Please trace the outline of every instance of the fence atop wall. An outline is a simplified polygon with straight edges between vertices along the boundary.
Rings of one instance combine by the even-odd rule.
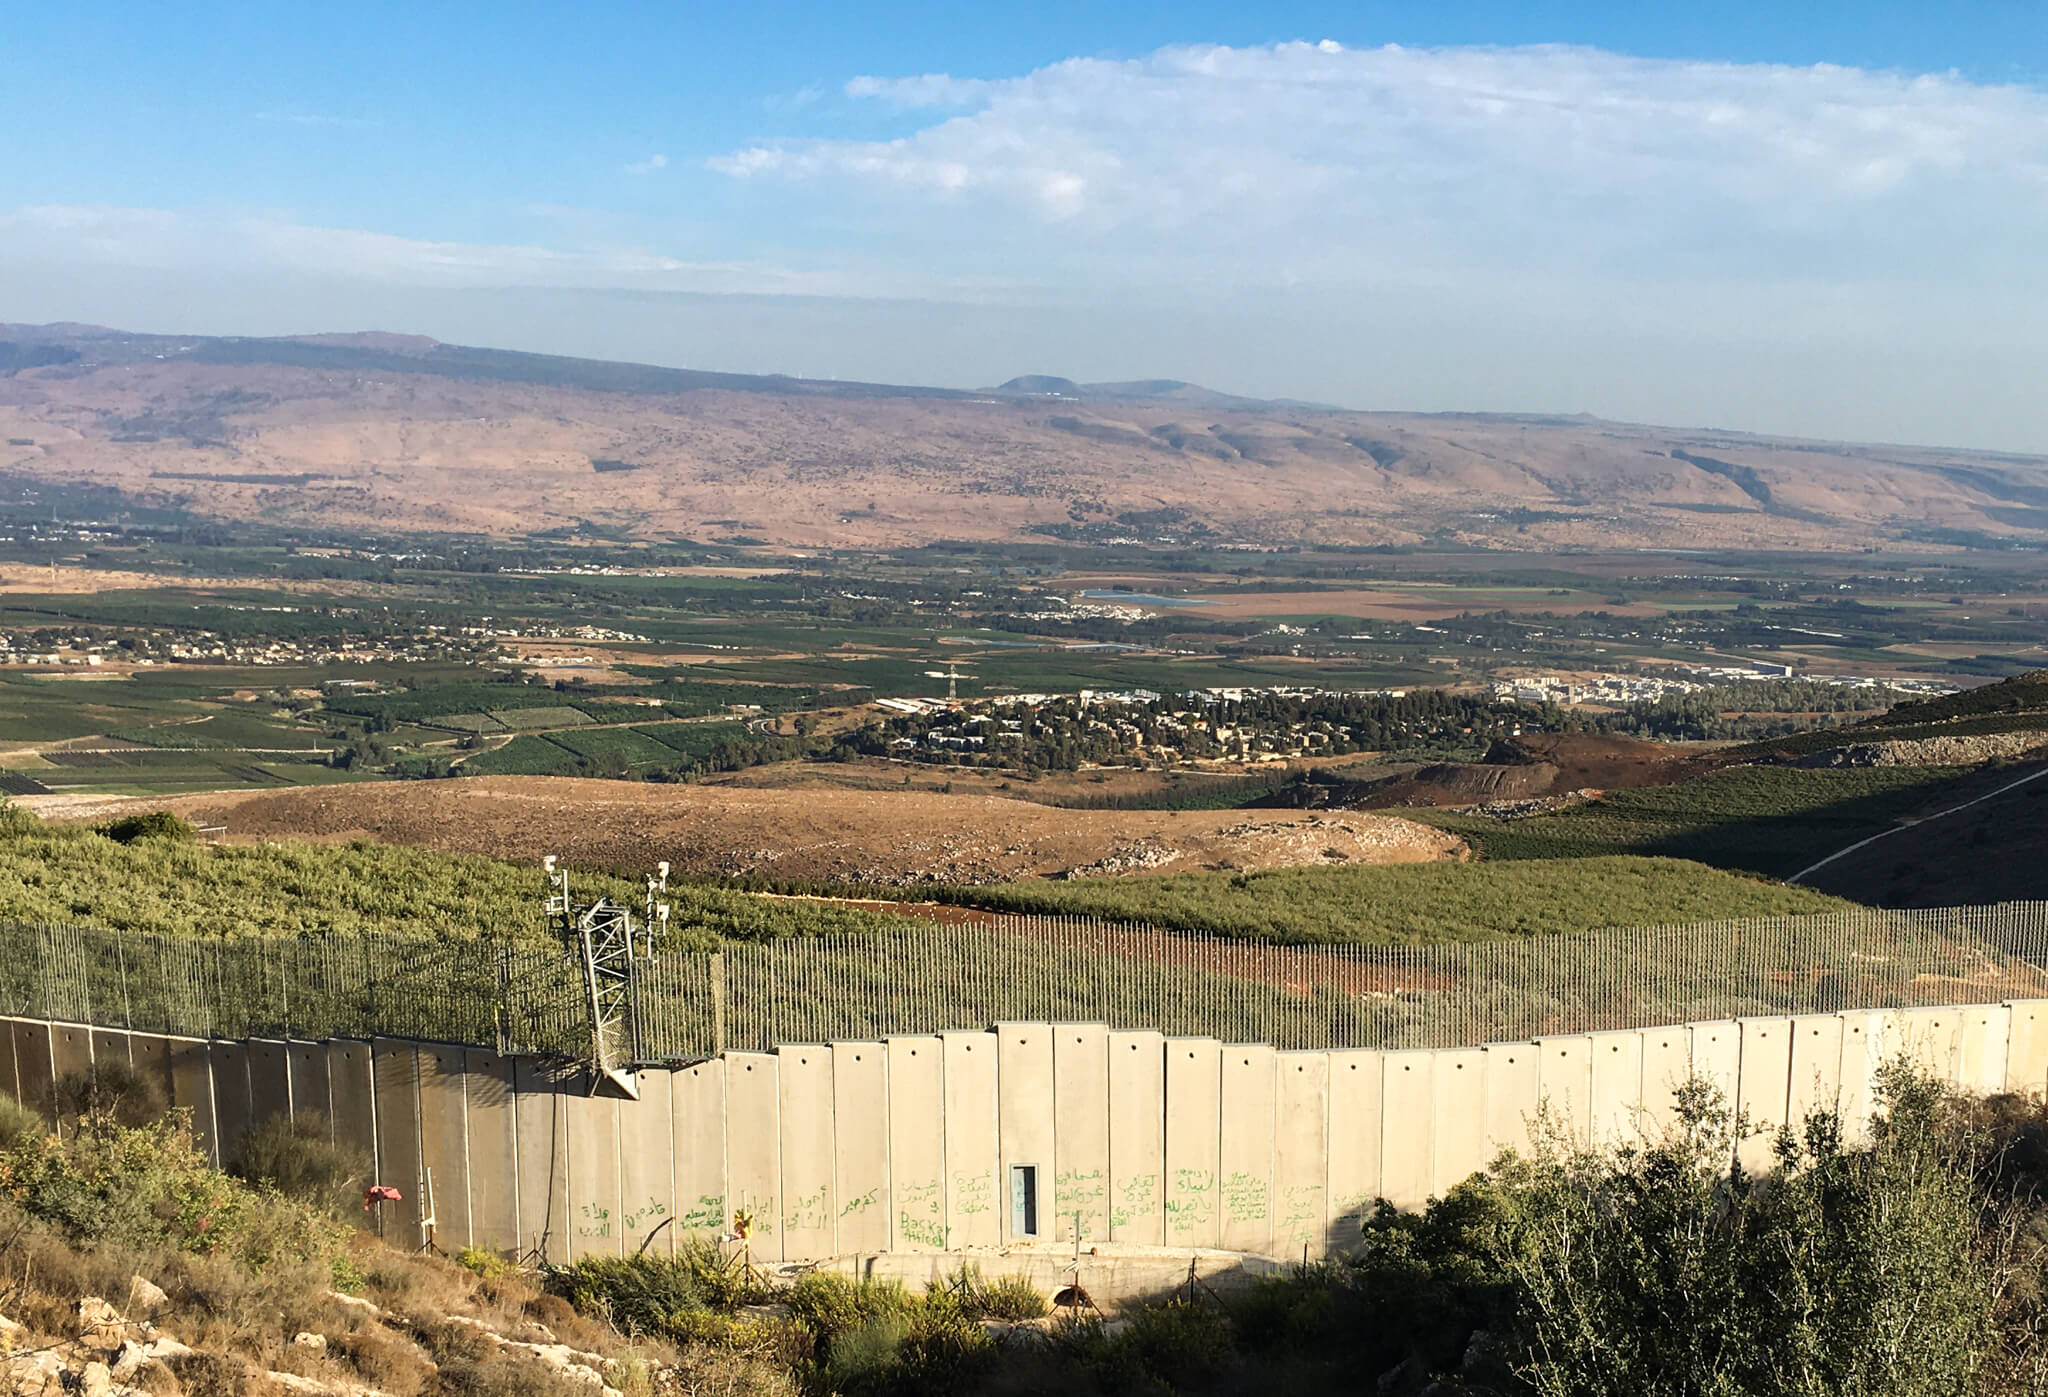
[[[1475,943],[1394,947],[1269,945],[1068,918],[1012,916],[884,934],[729,945],[717,953],[663,953],[634,962],[633,1055],[642,1062],[692,1060],[727,1050],[984,1027],[1005,1020],[1089,1022],[1293,1048],[1429,1048],[1751,1015],[1981,1002],[2048,995],[2048,902],[1902,912],[1867,910]],[[560,949],[494,940],[428,941],[388,934],[285,938],[181,938],[84,928],[0,923],[0,1012],[203,1037],[406,1037],[494,1047],[507,1052],[581,1055],[590,1045],[579,969]]]

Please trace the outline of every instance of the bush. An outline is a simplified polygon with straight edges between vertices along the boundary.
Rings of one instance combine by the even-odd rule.
[[[338,1216],[349,1213],[360,1201],[360,1192],[370,1172],[368,1160],[357,1150],[332,1140],[329,1122],[324,1113],[308,1112],[293,1116],[276,1115],[252,1127],[239,1141],[231,1171],[247,1182],[269,1186],[286,1197]]]
[[[10,1154],[28,1144],[41,1141],[48,1134],[48,1124],[40,1114],[11,1095],[0,1093],[0,1154]]]
[[[146,839],[189,841],[196,839],[196,828],[172,812],[159,810],[120,818],[97,827],[99,833],[125,846]]]
[[[147,1125],[162,1118],[170,1107],[161,1082],[118,1060],[97,1061],[81,1071],[69,1073],[56,1081],[55,1100],[60,1119],[84,1123],[91,1129],[95,1123],[110,1123],[132,1128]]]
[[[473,1246],[465,1246],[458,1251],[454,1258],[456,1264],[485,1280],[493,1280],[501,1278],[513,1271],[513,1265],[497,1253]]]

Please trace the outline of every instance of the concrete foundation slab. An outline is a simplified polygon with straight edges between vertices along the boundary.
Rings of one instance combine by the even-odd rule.
[[[1533,1040],[1539,1063],[1538,1075],[1540,1130],[1553,1131],[1557,1142],[1568,1148],[1588,1148],[1592,1140],[1591,1080],[1592,1041],[1586,1036],[1548,1036]]]
[[[1641,1033],[1642,1069],[1642,1129],[1647,1140],[1657,1142],[1666,1139],[1678,1122],[1676,1107],[1676,1095],[1691,1077],[1690,1044],[1686,1029],[1682,1025],[1647,1029]]]
[[[1532,1042],[1506,1042],[1482,1047],[1482,1120],[1484,1135],[1484,1155],[1489,1163],[1504,1150],[1512,1150],[1526,1158],[1532,1151],[1531,1127],[1536,1121],[1540,1100],[1538,1051]]]
[[[288,1045],[280,1040],[251,1040],[246,1044],[249,1079],[249,1118],[251,1126],[260,1126],[279,1116],[289,1119],[291,1112]]]
[[[377,1153],[372,1047],[367,1041],[339,1039],[317,1046],[326,1059],[325,1074],[328,1086],[328,1102],[333,1140],[357,1150],[372,1183],[385,1183]]]
[[[207,1040],[170,1036],[165,1040],[169,1072],[173,1083],[172,1105],[189,1110],[195,1142],[215,1165],[220,1164],[219,1133],[216,1127],[210,1052]],[[30,1065],[29,1058],[21,1056],[20,1067],[26,1088]]]
[[[573,1219],[569,1196],[568,1097],[575,1088],[575,1074],[563,1065],[532,1058],[514,1060],[514,1111],[517,1151],[519,1237],[524,1252],[560,1265],[570,1260]]]
[[[1327,1191],[1331,1216],[1324,1251],[1337,1254],[1355,1248],[1360,1242],[1360,1227],[1380,1193],[1380,1151],[1382,1139],[1382,1060],[1377,1050],[1340,1050],[1329,1053],[1329,1162]]]
[[[2012,1011],[2004,1004],[1968,1006],[1960,1011],[1961,1021],[1957,1083],[1964,1091],[1989,1094],[2003,1091],[2011,1033]]]
[[[10,1028],[17,1068],[19,1101],[37,1111],[52,1127],[56,1122],[55,1072],[51,1025],[43,1021],[15,1020]]]
[[[109,1064],[133,1066],[127,1030],[95,1027],[90,1032],[91,1059],[94,1065]]]
[[[328,1137],[333,1138],[331,1105],[329,1097],[328,1060],[326,1045],[310,1042],[293,1042],[287,1045],[287,1056],[291,1113],[295,1119],[309,1115],[318,1115],[326,1120]]]
[[[1735,1108],[1739,1085],[1741,1049],[1740,1029],[1734,1019],[1698,1023],[1687,1026],[1691,1069],[1695,1078],[1716,1090],[1726,1109],[1732,1112]]]

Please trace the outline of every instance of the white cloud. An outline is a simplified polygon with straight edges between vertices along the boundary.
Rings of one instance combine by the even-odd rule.
[[[661,153],[655,153],[644,160],[628,164],[624,168],[625,173],[633,175],[644,175],[656,172],[666,168],[668,164],[668,157]]]
[[[1853,69],[1637,59],[1584,48],[1351,49],[1328,41],[1255,48],[1177,46],[1134,60],[1072,59],[1008,80],[859,77],[845,92],[907,109],[954,108],[896,141],[813,139],[741,149],[710,161],[733,179],[830,186],[835,207],[861,209],[915,261],[946,245],[1023,257],[1047,284],[1157,277],[1284,285],[1462,282],[1474,273],[1611,279],[1931,278],[2022,275],[2048,243],[2048,94],[2029,88]]]
[[[776,294],[841,294],[853,289],[838,275],[746,261],[691,261],[641,249],[597,246],[577,248],[422,240],[363,230],[314,226],[271,215],[220,215],[106,206],[48,205],[0,211],[0,263],[74,265],[159,269],[173,273],[250,269],[392,285],[450,288],[538,287]]]

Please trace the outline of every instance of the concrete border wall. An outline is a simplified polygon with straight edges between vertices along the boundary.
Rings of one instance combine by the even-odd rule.
[[[753,1260],[830,1263],[876,1274],[939,1275],[968,1254],[1001,1252],[1010,1271],[1081,1244],[1092,1255],[1220,1265],[1231,1254],[1297,1261],[1348,1247],[1376,1199],[1416,1209],[1507,1151],[1546,1139],[1606,1147],[1654,1139],[1673,1123],[1672,1090],[1691,1076],[1709,1083],[1759,1128],[1740,1148],[1746,1166],[1768,1168],[1770,1136],[1816,1111],[1839,1109],[1850,1139],[1864,1136],[1883,1066],[1902,1057],[1965,1091],[2048,1093],[2048,1001],[1758,1017],[1436,1050],[1287,1050],[1083,1024],[1006,1023],[988,1031],[782,1047],[638,1074],[639,1099],[593,1094],[589,1074],[571,1065],[406,1039],[217,1042],[24,1019],[0,1019],[0,1088],[58,1122],[64,1076],[116,1060],[158,1081],[213,1159],[233,1161],[248,1130],[280,1116],[317,1116],[362,1153],[364,1177],[402,1192],[364,1220],[397,1246],[475,1247],[554,1261],[672,1251],[686,1239],[735,1235],[738,1210],[751,1215]],[[1035,1178],[1032,1206],[1016,1191]]]

